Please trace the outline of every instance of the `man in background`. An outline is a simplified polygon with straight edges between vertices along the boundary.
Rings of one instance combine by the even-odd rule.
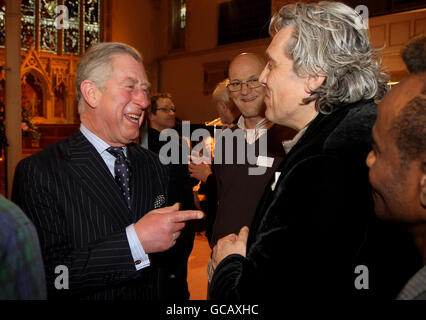
[[[175,246],[166,253],[157,255],[162,259],[164,265],[167,265],[167,273],[165,277],[169,283],[162,286],[164,296],[169,300],[184,300],[189,299],[189,294],[187,282],[187,262],[193,247],[196,226],[192,223],[188,223],[177,242]],[[175,128],[176,120],[176,108],[172,100],[171,94],[163,92],[151,95],[150,100],[150,105],[148,109],[148,129],[147,131],[148,149],[155,153],[160,155],[160,162],[162,157],[161,153],[161,148],[169,142],[169,140],[160,141],[160,135],[163,130],[171,129]],[[189,177],[188,166],[186,163],[168,163],[169,172],[168,204],[179,202],[182,210],[190,210],[195,209],[193,194],[192,190],[193,182]],[[186,140],[179,137],[178,141],[171,141],[177,144],[177,149],[181,154],[186,146]]]
[[[151,96],[151,100],[150,105],[148,112],[149,125],[148,130],[148,149],[155,153],[159,154],[160,150],[163,145],[167,143],[166,141],[160,141],[159,137],[162,130],[166,129],[170,129],[174,127],[176,122],[175,116],[176,112],[176,108],[173,102],[169,93],[158,93]]]
[[[222,141],[215,141],[215,159],[214,166],[217,184],[218,202],[218,207],[213,227],[212,238],[210,244],[212,248],[218,240],[229,233],[238,232],[243,225],[250,225],[258,203],[268,181],[285,154],[282,144],[283,140],[291,138],[295,133],[292,129],[275,124],[265,118],[266,105],[264,101],[266,90],[258,79],[265,65],[264,59],[256,53],[242,53],[233,58],[229,66],[229,79],[227,86],[230,98],[241,113],[236,127],[223,131]],[[226,135],[231,133],[242,134],[244,140],[232,138],[232,148],[228,148]],[[250,150],[255,150],[256,163],[250,163],[247,155]],[[242,155],[244,159],[244,163],[237,163],[241,157],[240,150],[241,142],[246,154]],[[250,169],[262,169],[262,174],[251,174]],[[232,153],[232,163],[227,163],[226,158]],[[220,151],[221,159],[217,159]]]
[[[226,79],[217,84],[212,94],[212,101],[216,108],[219,118],[215,119],[210,122],[206,123],[207,126],[213,125],[220,126],[228,126],[235,125],[237,122],[241,113],[234,103],[230,98],[229,93],[227,86],[229,79]]]

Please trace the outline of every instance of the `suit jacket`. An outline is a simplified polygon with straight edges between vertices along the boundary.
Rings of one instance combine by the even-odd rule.
[[[274,190],[270,186],[274,180],[270,181],[259,205],[250,229],[246,259],[240,255],[230,255],[217,266],[210,288],[210,296],[214,299],[255,299],[273,300],[289,298],[296,299],[360,298],[364,296],[382,298],[378,293],[392,294],[400,289],[401,281],[416,270],[419,256],[415,254],[405,257],[402,269],[387,262],[400,259],[407,252],[413,253],[414,243],[392,248],[392,253],[383,246],[378,246],[374,240],[370,243],[370,231],[374,230],[373,234],[387,229],[387,225],[379,225],[374,218],[373,204],[368,179],[368,169],[364,161],[370,149],[371,130],[375,120],[376,106],[372,101],[362,101],[352,105],[344,106],[329,115],[319,114],[310,124],[305,133],[280,164],[277,170],[280,174]],[[369,275],[368,289],[356,289],[355,284],[358,275],[355,269],[361,263],[374,272]],[[379,274],[389,276],[386,290],[380,287],[383,283],[375,281]],[[405,237],[395,232],[387,234],[386,239]],[[376,268],[375,254],[386,268]]]
[[[67,296],[82,299],[158,299],[158,269],[153,261],[151,266],[137,272],[131,254],[125,230],[128,225],[137,221],[147,212],[167,202],[168,169],[160,163],[156,155],[134,144],[128,146],[128,156],[132,165],[132,177],[131,186],[132,198],[131,211],[127,206],[118,186],[102,158],[88,140],[78,131],[72,136],[59,142],[20,162],[16,168],[12,198],[23,210],[33,222],[38,230],[46,272],[48,298]],[[54,273],[57,265],[65,265],[69,271],[69,290],[56,290],[54,284],[59,274]]]

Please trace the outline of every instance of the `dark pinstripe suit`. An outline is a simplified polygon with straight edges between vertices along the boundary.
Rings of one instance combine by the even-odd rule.
[[[133,171],[132,188],[132,210],[128,209],[119,189],[101,156],[79,130],[73,136],[49,147],[19,163],[15,173],[12,198],[24,211],[36,226],[40,239],[45,266],[49,298],[71,294],[78,299],[157,299],[158,268],[152,265],[136,272],[124,228],[135,222],[154,207],[154,202],[157,196],[164,195],[167,199],[168,169],[160,163],[156,155],[136,145],[128,146],[128,156],[132,164]],[[56,265],[66,265],[69,269],[69,290],[55,290],[54,281],[57,276],[54,272]]]

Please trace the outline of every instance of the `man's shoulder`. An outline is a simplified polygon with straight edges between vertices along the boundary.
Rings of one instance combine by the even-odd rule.
[[[356,152],[361,148],[365,153],[365,149],[369,149],[371,145],[371,132],[376,119],[377,106],[372,99],[368,101],[361,101],[352,105],[347,107],[346,114],[334,129],[330,133],[324,144],[324,151],[341,150],[345,152],[352,149],[351,153]]]
[[[142,161],[145,165],[150,164],[162,170],[167,170],[167,165],[163,164],[160,159],[159,155],[155,153],[150,150],[143,147],[138,144],[134,143],[130,143],[132,144],[128,145],[128,150],[137,161]]]
[[[57,163],[70,157],[70,141],[72,141],[73,136],[70,137],[66,138],[55,143],[26,158],[20,161],[22,162],[26,162],[44,164],[48,164]]]

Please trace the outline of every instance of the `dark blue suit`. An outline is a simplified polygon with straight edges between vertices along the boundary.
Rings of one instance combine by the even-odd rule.
[[[137,221],[145,214],[155,208],[155,200],[159,198],[167,199],[168,170],[153,153],[134,144],[129,145],[127,154],[132,166],[133,173],[131,182],[132,198],[131,210],[128,208],[114,179],[100,155],[79,129],[74,135],[51,146],[32,156],[21,161],[16,168],[13,190],[13,201],[17,203],[34,223],[39,234],[46,271],[48,299],[64,295],[82,299],[158,299],[159,268],[154,264],[137,272],[130,250],[125,230],[128,225]],[[69,290],[55,290],[54,281],[58,275],[53,272],[58,265],[66,265],[69,269]]]

